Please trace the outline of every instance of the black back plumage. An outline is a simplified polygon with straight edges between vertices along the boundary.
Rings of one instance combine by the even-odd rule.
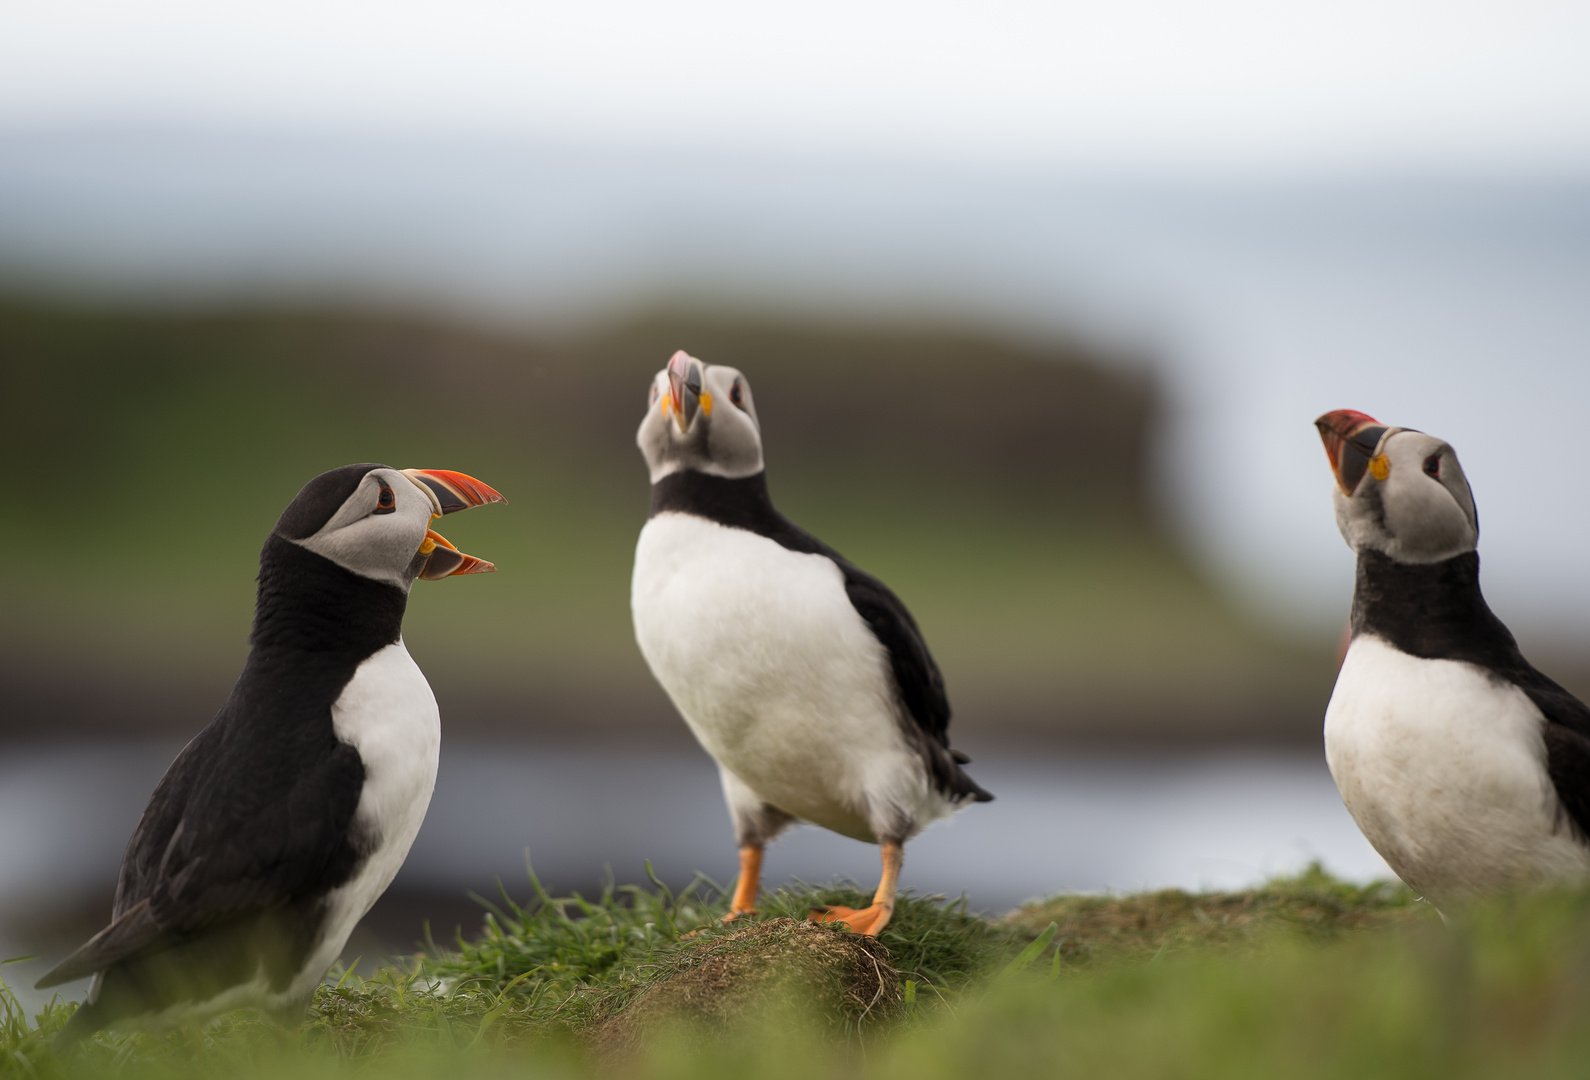
[[[1547,767],[1560,802],[1582,840],[1590,837],[1590,708],[1526,661],[1506,625],[1489,609],[1479,586],[1479,554],[1470,552],[1432,564],[1404,564],[1376,551],[1360,553],[1350,627],[1354,636],[1365,633],[1378,636],[1406,654],[1422,658],[1461,661],[1480,667],[1497,679],[1519,687],[1541,711],[1547,722],[1543,733],[1547,754]]]
[[[291,541],[312,534],[332,516],[373,465],[358,465],[323,474],[307,485],[282,516],[262,550],[250,653],[238,681],[216,717],[184,748],[157,787],[126,849],[110,925],[39,982],[44,987],[103,972],[98,998],[75,1015],[68,1036],[85,1034],[107,1023],[189,1001],[200,1001],[255,976],[261,964],[273,989],[283,991],[300,969],[318,937],[325,894],[352,878],[376,838],[360,835],[354,819],[366,772],[356,750],[336,738],[331,709],[362,661],[399,639],[407,597],[399,588],[354,574]]]
[[[915,621],[906,607],[883,583],[786,518],[773,506],[764,473],[731,479],[683,469],[658,480],[652,487],[651,515],[677,511],[755,533],[793,551],[827,557],[840,569],[851,604],[887,651],[905,733],[922,758],[934,787],[948,797],[988,802],[994,798],[959,767],[968,759],[949,748],[947,733],[951,711],[942,676]]]

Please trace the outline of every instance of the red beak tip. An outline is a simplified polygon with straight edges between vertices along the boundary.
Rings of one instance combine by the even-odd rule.
[[[1315,425],[1322,430],[1329,430],[1345,436],[1361,427],[1368,425],[1380,426],[1380,422],[1367,414],[1352,409],[1339,409],[1325,413],[1316,419]]]

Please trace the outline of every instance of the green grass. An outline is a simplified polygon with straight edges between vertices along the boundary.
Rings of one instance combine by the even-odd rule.
[[[883,937],[901,984],[903,1006],[863,1016],[843,1031],[801,1024],[792,1005],[784,1022],[761,1022],[716,1038],[659,1034],[622,1065],[624,1074],[655,1077],[838,1076],[910,1078],[1023,1075],[1098,1077],[1543,1077],[1584,1075],[1590,1039],[1590,891],[1498,897],[1448,926],[1399,885],[1347,885],[1314,870],[1240,893],[1062,896],[991,921],[943,900],[907,898]],[[232,1014],[204,1031],[100,1036],[64,1059],[47,1045],[71,1009],[58,1003],[27,1019],[0,994],[0,1076],[602,1076],[615,1068],[588,1045],[591,1033],[635,1000],[730,946],[740,928],[714,925],[722,906],[717,889],[702,882],[678,894],[661,887],[615,888],[591,899],[551,897],[534,885],[526,902],[499,901],[482,935],[323,989],[301,1030],[283,1031],[247,1013]],[[811,904],[859,900],[855,889],[798,887],[768,897],[764,916],[800,916]]]

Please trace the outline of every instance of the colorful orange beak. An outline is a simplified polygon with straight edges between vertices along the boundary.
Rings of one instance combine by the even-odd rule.
[[[1325,414],[1315,421],[1340,488],[1345,495],[1351,496],[1361,481],[1388,428],[1367,414],[1351,410],[1336,410]]]
[[[410,469],[402,471],[429,493],[436,505],[436,514],[441,515],[493,503],[506,503],[506,499],[490,486],[466,474],[445,470],[419,469]]]
[[[671,412],[681,434],[687,431],[700,406],[703,384],[703,375],[701,362],[682,350],[678,350],[670,359],[666,369],[669,379]]]
[[[420,552],[429,556],[419,575],[423,580],[438,580],[451,576],[495,572],[496,568],[492,563],[461,552],[444,537],[433,530],[427,530],[426,537],[421,546]]]
[[[466,474],[449,470],[409,469],[402,472],[430,496],[433,507],[433,519],[451,513],[493,503],[506,503],[506,499],[490,486]],[[418,577],[425,580],[437,580],[450,576],[494,572],[496,567],[491,563],[460,551],[444,537],[433,530],[428,530],[419,552],[428,558]]]

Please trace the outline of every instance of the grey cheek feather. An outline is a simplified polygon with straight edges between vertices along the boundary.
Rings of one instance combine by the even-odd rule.
[[[637,443],[648,466],[651,482],[655,482],[670,474],[685,469],[703,467],[706,462],[706,455],[702,448],[704,441],[700,424],[693,426],[690,432],[680,435],[672,418],[664,415],[654,404],[644,419],[637,434]]]
[[[1340,534],[1349,547],[1356,550],[1356,546],[1351,520],[1351,512],[1350,501],[1342,492],[1339,486],[1333,485],[1332,491],[1334,516]]]
[[[1405,562],[1436,562],[1474,550],[1478,536],[1472,525],[1468,510],[1455,497],[1445,482],[1431,479],[1411,464],[1402,463],[1400,475],[1395,471],[1391,482],[1396,485],[1387,492],[1388,530],[1394,544],[1388,553]]]
[[[1387,529],[1380,485],[1367,476],[1352,497],[1344,495],[1338,486],[1333,493],[1338,529],[1352,551],[1376,550],[1388,553],[1393,541]]]
[[[637,431],[637,444],[647,463],[652,483],[674,473],[687,469],[730,478],[748,477],[762,471],[762,456],[759,436],[754,426],[736,417],[728,422],[716,423],[701,413],[687,432],[680,435],[672,420],[653,404]],[[725,400],[713,410],[735,408]]]
[[[413,498],[400,500],[398,512],[390,515],[363,514],[344,524],[349,514],[341,511],[323,528],[312,536],[294,542],[361,576],[391,584],[407,592],[424,561],[418,552],[430,519],[430,505],[421,502],[416,491]],[[350,502],[359,497],[357,492]]]
[[[763,457],[759,434],[747,417],[734,417],[726,423],[716,426],[709,441],[709,455],[712,467],[709,471],[727,478],[741,478],[754,475],[763,471]]]
[[[1395,466],[1392,479],[1382,483],[1367,477],[1351,498],[1335,493],[1335,504],[1338,527],[1353,551],[1376,550],[1404,563],[1434,563],[1475,549],[1478,535],[1468,512],[1446,485],[1412,473],[1404,462],[1400,477]]]

